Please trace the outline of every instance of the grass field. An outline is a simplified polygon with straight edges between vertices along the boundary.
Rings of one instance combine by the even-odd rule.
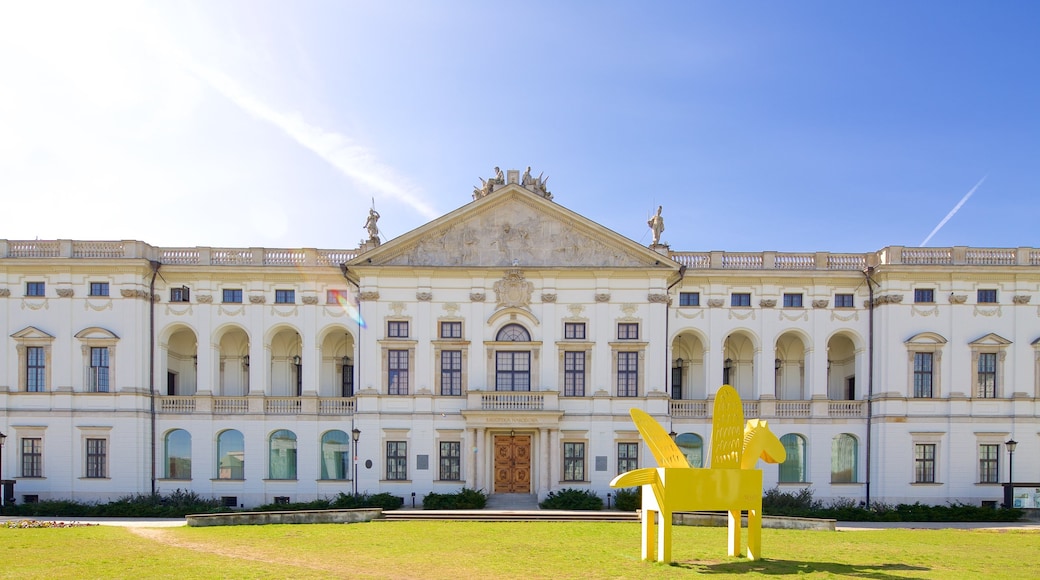
[[[754,562],[726,556],[726,528],[674,527],[673,565],[648,564],[639,560],[640,528],[636,523],[495,523],[434,521],[430,522],[382,522],[342,525],[283,525],[193,528],[128,528],[101,526],[58,529],[0,529],[0,578],[350,578],[482,578],[683,578],[695,573],[744,578],[796,575],[809,578],[852,577],[879,579],[926,578],[1033,578],[1038,575],[1035,557],[1040,547],[1040,533],[1033,531],[958,530],[899,530],[834,532],[763,529],[764,560]]]

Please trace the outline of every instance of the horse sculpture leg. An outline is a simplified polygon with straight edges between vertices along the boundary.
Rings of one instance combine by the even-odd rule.
[[[728,554],[730,557],[739,555],[741,536],[741,510],[728,510]]]
[[[641,558],[645,561],[652,561],[654,557],[653,545],[656,538],[656,522],[657,512],[652,510],[644,510],[642,514],[642,535]]]
[[[761,506],[757,508],[752,508],[748,510],[748,541],[747,556],[749,560],[758,560],[761,556],[761,538],[762,516]]]
[[[669,563],[673,560],[671,558],[672,536],[672,514],[670,511],[660,510],[659,515],[661,520],[658,535],[658,562],[665,563]]]

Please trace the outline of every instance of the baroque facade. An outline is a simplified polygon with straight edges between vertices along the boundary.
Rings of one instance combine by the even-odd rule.
[[[653,463],[627,412],[636,406],[671,430],[693,466],[702,466],[710,440],[712,397],[720,384],[732,384],[742,396],[746,418],[766,418],[788,449],[788,462],[764,468],[766,487],[813,488],[816,497],[895,502],[1001,502],[1009,473],[1007,440],[1018,439],[1015,481],[1040,481],[1040,248],[888,248],[864,254],[677,252],[664,245],[641,246],[556,203],[541,179],[526,179],[511,171],[474,192],[473,201],[407,234],[380,244],[375,220],[367,225],[371,238],[353,250],[163,248],[136,241],[0,241],[0,326],[6,338],[0,358],[0,432],[5,433],[0,478],[14,480],[16,502],[59,497],[92,502],[134,493],[187,489],[243,507],[360,492],[421,496],[468,487],[495,493],[545,494],[563,488],[591,489],[605,498],[615,474]]]

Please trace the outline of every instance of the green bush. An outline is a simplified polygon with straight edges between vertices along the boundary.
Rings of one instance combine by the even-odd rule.
[[[329,507],[337,509],[350,509],[378,507],[387,510],[399,509],[403,505],[404,501],[403,497],[394,496],[388,493],[383,493],[372,495],[365,493],[354,495],[348,495],[341,492],[331,503]]]
[[[947,522],[963,521],[1002,522],[1017,521],[1024,515],[1024,510],[984,507],[955,502],[947,505],[926,505],[921,503],[892,505],[874,501],[868,508],[853,498],[835,498],[825,505],[821,501],[813,499],[813,492],[809,487],[793,492],[784,492],[775,487],[765,493],[763,499],[763,513],[767,515],[824,518],[845,521],[872,521],[905,522],[924,521]]]
[[[543,509],[576,510],[603,510],[603,501],[592,491],[567,488],[554,492],[550,492],[545,499],[538,505]]]
[[[219,500],[203,498],[194,492],[178,489],[168,495],[154,494],[140,494],[125,496],[114,501],[102,504],[92,503],[87,504],[68,500],[47,500],[35,503],[13,505],[5,506],[4,515],[23,516],[83,517],[161,517],[166,518],[183,517],[189,514],[218,512],[225,510]]]
[[[619,489],[615,495],[616,500],[615,507],[620,511],[635,511],[641,509],[641,505],[642,487],[633,488]]]
[[[462,488],[459,492],[452,494],[444,494],[430,493],[423,497],[423,509],[435,510],[472,509],[481,509],[485,507],[487,502],[487,495],[481,490]]]
[[[330,509],[332,501],[326,498],[306,502],[278,503],[266,504],[256,507],[251,511],[288,511],[317,510]]]

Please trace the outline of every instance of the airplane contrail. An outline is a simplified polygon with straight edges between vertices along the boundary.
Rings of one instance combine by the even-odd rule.
[[[939,223],[925,239],[921,243],[919,247],[925,246],[932,238],[961,208],[972,195],[981,185],[988,176],[988,174],[979,180],[979,181],[955,206]]]

